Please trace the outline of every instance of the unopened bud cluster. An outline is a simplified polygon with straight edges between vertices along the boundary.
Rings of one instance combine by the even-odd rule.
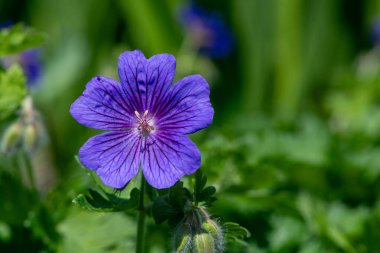
[[[207,212],[205,208],[201,207],[195,207],[190,211],[188,212],[183,220],[176,228],[174,232],[174,243],[176,253],[219,253],[223,252],[224,246],[224,240],[223,231],[218,222],[212,219]]]
[[[26,97],[22,105],[22,109],[20,115],[17,121],[11,124],[5,131],[2,137],[1,144],[1,152],[6,153],[10,153],[21,147],[30,154],[35,150],[37,146],[40,141],[40,124],[37,118],[36,112],[34,111],[31,97]]]

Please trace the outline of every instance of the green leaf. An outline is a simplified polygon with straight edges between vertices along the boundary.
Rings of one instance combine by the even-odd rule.
[[[216,192],[216,188],[213,186],[209,186],[205,188],[198,194],[197,200],[201,202],[203,201],[207,203],[208,204],[210,204],[216,200],[216,196],[215,198],[214,195]]]
[[[292,217],[286,216],[274,216],[271,221],[272,230],[269,234],[268,238],[270,247],[274,252],[280,252],[290,248],[295,247],[299,245],[305,241],[308,237],[308,232],[306,226],[298,219]]]
[[[135,238],[135,233],[134,229],[129,229],[136,227],[135,220],[122,213],[102,213],[88,212],[75,208],[73,208],[57,226],[57,230],[61,236],[59,243],[55,252],[60,253],[90,252],[93,253],[110,253],[133,252],[135,247],[133,239]]]
[[[172,187],[164,191],[165,193],[154,200],[152,208],[152,215],[156,223],[159,224],[164,222],[168,220],[170,224],[176,224],[183,218],[184,214],[184,207],[186,203],[186,199],[190,201],[190,194],[188,190],[183,187],[183,182],[179,181]]]
[[[49,249],[53,250],[55,246],[59,241],[60,237],[56,230],[56,223],[53,217],[53,213],[48,210],[45,206],[41,205],[31,212],[28,218],[25,222],[24,225],[30,229],[33,234],[36,238],[40,238]]]
[[[195,173],[195,175],[194,198],[196,202],[204,202],[206,206],[210,206],[216,199],[215,195],[216,191],[216,190],[214,186],[210,186],[206,187],[207,179],[207,178],[200,169]]]
[[[0,57],[8,55],[15,54],[19,53],[27,49],[42,45],[45,42],[46,38],[45,34],[38,32],[34,29],[29,27],[25,27],[25,26],[21,24],[17,24],[12,27],[0,30]]]
[[[129,211],[133,210],[138,207],[139,199],[139,191],[136,187],[131,192],[129,199],[118,198],[112,194],[108,194],[107,193],[105,197],[96,191],[90,189],[88,194],[79,194],[72,202],[76,204],[87,210],[99,212],[108,212]]]
[[[237,223],[231,222],[224,222],[223,225],[226,241],[230,243],[247,244],[242,240],[251,236],[250,232],[245,228],[241,226]]]
[[[301,193],[298,200],[298,207],[301,213],[305,220],[306,225],[309,227],[310,231],[319,236],[329,239],[336,247],[341,248],[345,252],[351,253],[356,252],[355,248],[351,243],[348,236],[344,232],[344,230],[337,227],[336,224],[330,223],[328,220],[326,203],[319,199],[318,199],[307,193]]]
[[[22,226],[30,212],[35,208],[37,203],[35,197],[32,192],[28,190],[19,178],[3,171],[4,167],[0,162],[0,189],[1,195],[0,216],[0,220],[6,223],[11,226]],[[10,167],[15,170],[20,168],[14,167]]]
[[[0,73],[0,121],[8,117],[12,114],[14,114],[21,104],[23,100],[26,95],[26,80],[22,70],[20,66],[16,65],[12,65],[5,73]]]
[[[152,208],[152,214],[154,221],[155,219],[156,224],[160,224],[168,220],[172,217],[177,216],[179,211],[176,207],[172,206],[167,197],[159,197],[154,200]]]
[[[112,197],[110,196],[114,196],[115,189],[109,186],[105,185],[95,171],[93,171],[85,167],[80,161],[78,156],[76,154],[75,159],[78,164],[84,171],[92,180],[101,192],[102,193],[110,198]],[[130,181],[124,188],[116,190],[117,193],[120,198],[129,198],[133,189],[138,188],[138,184],[136,184],[136,181],[140,181],[135,179],[139,177],[136,177]]]
[[[195,185],[194,190],[195,194],[197,194],[201,192],[206,185],[207,181],[207,177],[205,176],[201,170],[202,169],[198,169],[195,174]]]

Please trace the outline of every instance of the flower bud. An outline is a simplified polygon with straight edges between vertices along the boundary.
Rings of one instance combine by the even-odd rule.
[[[191,225],[187,223],[180,223],[175,230],[174,235],[174,240],[175,252],[178,253],[190,253],[191,251],[192,237],[192,232]]]
[[[22,132],[22,126],[20,122],[15,122],[6,129],[2,138],[1,145],[1,151],[7,153],[12,152],[17,146],[18,145],[21,138]]]
[[[24,149],[29,153],[31,153],[36,149],[38,140],[37,135],[38,135],[36,125],[32,123],[33,124],[29,124],[25,127],[23,135],[23,141]]]
[[[206,233],[195,234],[193,241],[194,245],[194,253],[215,253],[215,249],[214,240],[212,236],[210,234]]]
[[[211,219],[207,219],[202,225],[202,228],[203,230],[211,235],[214,241],[215,247],[216,252],[223,252],[224,244],[224,239],[223,232],[221,228],[217,222]]]

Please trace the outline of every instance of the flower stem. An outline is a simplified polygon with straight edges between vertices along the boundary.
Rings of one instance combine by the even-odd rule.
[[[31,161],[30,162],[30,157],[24,152],[22,152],[21,155],[26,171],[28,179],[31,189],[33,192],[33,193],[37,194],[38,192],[36,185],[34,174],[34,172]]]
[[[144,202],[145,184],[145,180],[143,176],[142,175],[141,179],[140,198],[138,212],[139,210],[138,219],[137,229],[136,248],[136,253],[143,253],[144,248],[144,244],[145,224],[145,211]]]
[[[199,46],[195,44],[191,41],[191,34],[187,33],[177,53],[177,75],[181,78],[192,73],[196,65],[197,60],[199,55]]]

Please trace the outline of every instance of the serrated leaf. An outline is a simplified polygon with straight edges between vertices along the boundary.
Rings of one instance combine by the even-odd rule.
[[[216,193],[216,188],[213,186],[209,186],[205,188],[198,194],[198,196],[197,200],[201,202],[202,201],[209,202],[211,200],[216,200],[216,198],[212,196]]]
[[[15,64],[10,67],[5,73],[0,73],[0,120],[4,119],[15,113],[20,106],[23,100],[26,95],[26,79],[22,70],[21,67]]]
[[[170,224],[174,224],[183,218],[183,213],[184,207],[186,199],[190,199],[190,194],[188,190],[183,187],[183,182],[179,181],[172,187],[162,192],[166,193],[158,197],[154,200],[152,208],[152,215],[156,223],[159,224],[164,222],[168,220]]]
[[[76,204],[87,210],[99,212],[108,212],[129,211],[133,210],[138,207],[139,199],[139,195],[140,191],[135,187],[131,192],[129,199],[120,198],[108,193],[106,197],[96,191],[90,189],[88,194],[79,194],[72,202]]]
[[[78,156],[76,154],[75,159],[78,164],[93,181],[98,188],[101,192],[108,196],[114,196],[115,190],[115,189],[109,186],[105,185],[95,171],[93,171],[85,167],[80,161]],[[133,189],[137,187],[136,181],[140,181],[139,180],[135,180],[139,177],[138,176],[134,178],[129,182],[127,184],[125,187],[121,189],[117,189],[118,195],[121,199],[125,198],[129,198],[130,195]]]
[[[200,193],[206,185],[207,181],[207,177],[205,176],[201,170],[202,169],[198,169],[196,173],[195,174],[195,185],[194,189],[195,193],[196,194]]]
[[[16,54],[28,49],[42,45],[45,42],[46,38],[45,34],[38,32],[34,28],[27,27],[21,24],[17,24],[12,27],[0,30],[0,57],[13,54]]]
[[[205,206],[210,206],[217,198],[213,195],[217,192],[214,186],[210,186],[206,187],[207,182],[207,178],[200,169],[196,172],[195,177],[194,196],[194,200],[197,202],[204,202]]]
[[[223,226],[226,240],[230,243],[234,243],[245,244],[244,239],[250,237],[251,235],[249,231],[245,228],[241,226],[237,223],[231,222],[226,222],[222,224],[224,225]]]

